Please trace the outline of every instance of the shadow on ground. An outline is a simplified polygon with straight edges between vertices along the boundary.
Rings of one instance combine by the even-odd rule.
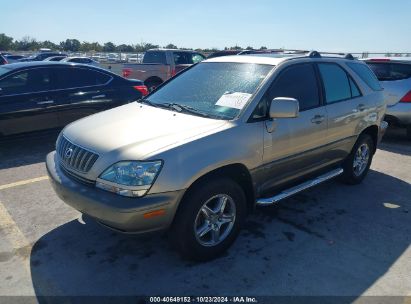
[[[4,169],[28,165],[37,163],[44,162],[47,154],[55,149],[55,143],[60,130],[50,130],[45,132],[16,136],[5,138],[0,138],[0,169]]]
[[[410,244],[411,226],[409,219],[411,207],[411,184],[375,171],[370,171],[369,175],[361,186],[347,186],[334,181],[320,186],[285,201],[276,207],[258,209],[249,219],[240,237],[226,255],[208,263],[199,264],[182,260],[170,247],[166,235],[133,236],[119,234],[106,229],[88,218],[85,225],[76,220],[67,223],[49,232],[36,242],[31,252],[30,263],[33,284],[37,296],[44,300],[51,295],[168,295],[273,295],[314,296],[331,295],[358,296],[373,286],[378,290],[378,281],[404,252]],[[397,285],[399,280],[409,287],[409,275],[401,278],[392,278],[388,284]]]

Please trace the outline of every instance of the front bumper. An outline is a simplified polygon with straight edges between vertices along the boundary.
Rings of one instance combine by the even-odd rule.
[[[398,103],[392,106],[388,106],[387,109],[386,113],[387,117],[393,117],[393,122],[399,125],[410,125],[411,123],[411,103],[401,102]]]
[[[184,193],[184,190],[154,194],[149,194],[140,198],[135,198],[125,197],[93,187],[82,184],[68,177],[60,168],[55,151],[47,154],[46,165],[52,186],[59,197],[67,204],[81,212],[90,216],[105,225],[111,228],[122,232],[135,233],[142,233],[165,229],[169,227],[172,222],[179,203]],[[157,210],[164,210],[161,214],[153,217],[148,217],[147,213]]]

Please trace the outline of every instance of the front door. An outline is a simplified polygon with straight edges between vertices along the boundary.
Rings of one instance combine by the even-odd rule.
[[[52,107],[55,100],[52,90],[53,86],[53,78],[51,72],[46,68],[32,68],[11,74],[0,80],[0,135],[8,135],[54,128],[58,126],[57,115],[55,111]]]
[[[270,121],[266,121],[266,128],[264,136],[264,156],[265,170],[263,185],[260,191],[263,193],[280,185],[314,171],[324,166],[324,146],[327,142],[327,112],[321,101],[321,95],[319,87],[319,80],[314,65],[310,63],[293,65],[285,68],[276,78],[262,101],[267,103],[267,109],[271,100],[276,97],[290,97],[295,98],[299,101],[300,109],[298,118],[280,118]]]

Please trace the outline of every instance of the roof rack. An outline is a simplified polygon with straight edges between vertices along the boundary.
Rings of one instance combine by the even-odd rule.
[[[355,60],[355,58],[352,54],[348,53],[327,52],[320,52],[313,50],[308,53],[308,57],[313,58],[320,58],[322,57],[321,54],[328,55],[336,55],[340,56],[345,59],[351,60]]]

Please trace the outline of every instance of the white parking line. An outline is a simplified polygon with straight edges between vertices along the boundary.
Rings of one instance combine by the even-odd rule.
[[[8,184],[2,185],[0,185],[0,190],[2,190],[15,187],[24,185],[41,181],[49,179],[48,178],[48,176],[42,176],[40,177],[34,178],[32,179],[24,180]]]

